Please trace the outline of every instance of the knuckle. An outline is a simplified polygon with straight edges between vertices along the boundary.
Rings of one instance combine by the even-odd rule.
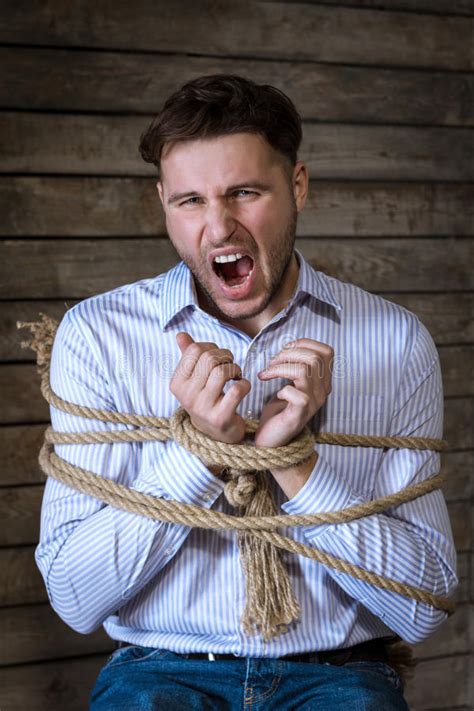
[[[202,351],[202,346],[198,343],[194,343],[190,345],[189,345],[186,351],[186,355],[188,355],[188,353],[191,358],[193,358],[199,357]]]

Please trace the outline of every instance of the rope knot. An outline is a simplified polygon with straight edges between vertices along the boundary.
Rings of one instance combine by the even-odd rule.
[[[257,477],[256,472],[243,472],[233,469],[228,469],[225,478],[227,482],[225,486],[224,493],[227,500],[233,507],[237,508],[247,506],[251,501],[257,489]]]

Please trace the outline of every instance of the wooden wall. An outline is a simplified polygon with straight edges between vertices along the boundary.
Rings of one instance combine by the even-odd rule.
[[[428,326],[440,350],[446,398],[446,434],[452,448],[442,459],[447,478],[445,489],[455,534],[461,579],[458,611],[433,638],[417,647],[420,664],[408,694],[413,709],[472,709],[472,616],[470,497],[473,456],[471,355],[473,342],[472,209],[473,151],[473,0],[362,0],[350,2],[192,2],[76,0],[4,0],[0,7],[0,152],[1,257],[0,272],[1,385],[5,395],[0,430],[0,558],[2,569],[0,588],[0,706],[3,711],[84,710],[89,689],[112,644],[102,632],[84,637],[69,630],[51,610],[32,556],[37,538],[43,480],[36,459],[49,411],[40,396],[32,353],[21,349],[16,320],[35,320],[40,310],[59,318],[76,300],[163,271],[177,260],[168,243],[154,187],[153,170],[138,157],[138,138],[165,97],[180,83],[199,74],[230,71],[281,87],[296,103],[304,119],[303,156],[312,172],[311,198],[299,224],[299,247],[313,263],[414,310]]]

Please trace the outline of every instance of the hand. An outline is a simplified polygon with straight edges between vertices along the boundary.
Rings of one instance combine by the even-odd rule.
[[[278,377],[292,380],[293,384],[284,387],[267,403],[262,412],[259,426],[255,434],[255,446],[275,447],[285,445],[298,435],[307,423],[322,406],[331,391],[331,374],[334,351],[330,346],[311,339],[302,338],[290,343],[271,360],[269,366],[257,375],[262,381]]]
[[[241,368],[233,362],[233,353],[227,349],[220,349],[215,343],[205,342],[195,342],[189,334],[181,332],[175,337],[182,356],[174,373],[170,385],[170,390],[190,416],[192,424],[199,430],[213,439],[228,443],[240,443],[245,435],[245,420],[235,412],[238,405],[251,389],[250,381],[242,378]],[[236,380],[224,395],[223,393],[224,384],[230,380]]]

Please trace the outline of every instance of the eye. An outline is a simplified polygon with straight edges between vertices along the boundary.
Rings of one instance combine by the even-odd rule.
[[[200,198],[196,196],[195,196],[193,196],[180,203],[180,206],[185,205],[194,205],[199,204],[196,202],[200,200]]]
[[[254,195],[258,194],[254,191],[249,190],[245,189],[239,189],[232,194],[237,197],[241,196],[245,197],[250,195]]]

